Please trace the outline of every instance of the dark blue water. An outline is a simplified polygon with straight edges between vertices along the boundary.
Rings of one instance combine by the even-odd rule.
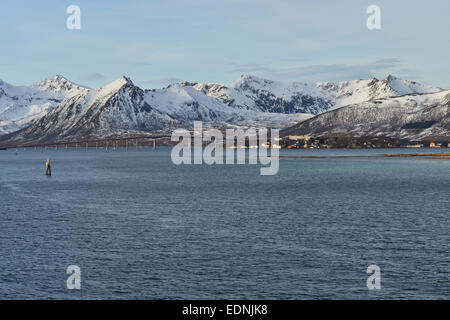
[[[174,166],[170,159],[170,149],[161,148],[156,151],[150,149],[119,151],[22,151],[16,156],[14,150],[0,151],[0,299],[32,298],[197,299],[211,298],[242,299],[330,299],[450,298],[450,223],[449,215],[450,159],[363,157],[359,158],[281,159],[278,176],[260,176],[259,165]],[[321,151],[282,151],[283,155],[359,155],[389,152],[385,150]],[[82,275],[82,290],[67,290],[66,285],[66,267],[73,264],[79,265]],[[381,268],[381,290],[369,291],[366,286],[367,266],[375,264]],[[53,177],[46,178],[44,163],[49,156],[52,160]]]

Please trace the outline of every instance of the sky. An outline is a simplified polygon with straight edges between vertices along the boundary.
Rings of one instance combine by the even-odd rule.
[[[231,83],[245,73],[274,80],[291,81],[335,81],[355,79],[383,78],[390,74],[398,77],[450,89],[450,61],[448,57],[450,50],[450,0],[400,0],[392,1],[370,0],[294,0],[146,0],[108,1],[64,0],[44,1],[3,0],[0,12],[0,79],[15,85],[29,85],[58,73],[72,81],[91,87],[100,87],[124,75],[143,88],[157,88],[179,81]],[[66,10],[69,5],[78,5],[81,10],[81,29],[69,30],[65,24],[68,17]],[[366,23],[369,16],[366,12],[368,5],[379,5],[381,12],[381,30],[368,30]]]

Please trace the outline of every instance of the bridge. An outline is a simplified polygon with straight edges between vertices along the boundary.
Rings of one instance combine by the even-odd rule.
[[[140,146],[153,144],[153,149],[156,149],[157,141],[159,139],[169,138],[172,136],[165,134],[160,135],[134,135],[118,137],[111,137],[94,139],[94,138],[53,142],[25,142],[14,144],[13,142],[4,144],[3,146],[0,146],[0,150],[26,148],[43,148],[47,149],[52,147],[57,149],[62,148],[68,149],[70,147],[87,149],[94,146],[97,150],[100,147],[118,149],[121,145],[127,149],[134,145],[136,149]]]

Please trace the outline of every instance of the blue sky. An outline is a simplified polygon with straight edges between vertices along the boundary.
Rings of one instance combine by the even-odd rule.
[[[160,87],[179,80],[229,83],[243,74],[251,74],[277,80],[330,81],[376,77],[383,78],[389,74],[450,89],[450,61],[447,56],[450,51],[450,0],[415,1],[313,0],[191,0],[105,1],[65,0],[43,1],[2,0],[0,15],[0,34],[2,46],[0,64],[0,79],[13,84],[30,84],[54,74],[62,74],[72,81],[95,87],[103,85],[123,75],[127,75],[138,85],[144,88]],[[67,8],[71,3],[81,7],[81,30],[66,29]],[[366,9],[371,3],[381,7],[381,30],[368,30]]]

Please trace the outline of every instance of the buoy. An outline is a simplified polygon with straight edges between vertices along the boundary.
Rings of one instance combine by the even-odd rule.
[[[50,160],[48,159],[46,163],[46,176],[51,176],[51,169]]]

